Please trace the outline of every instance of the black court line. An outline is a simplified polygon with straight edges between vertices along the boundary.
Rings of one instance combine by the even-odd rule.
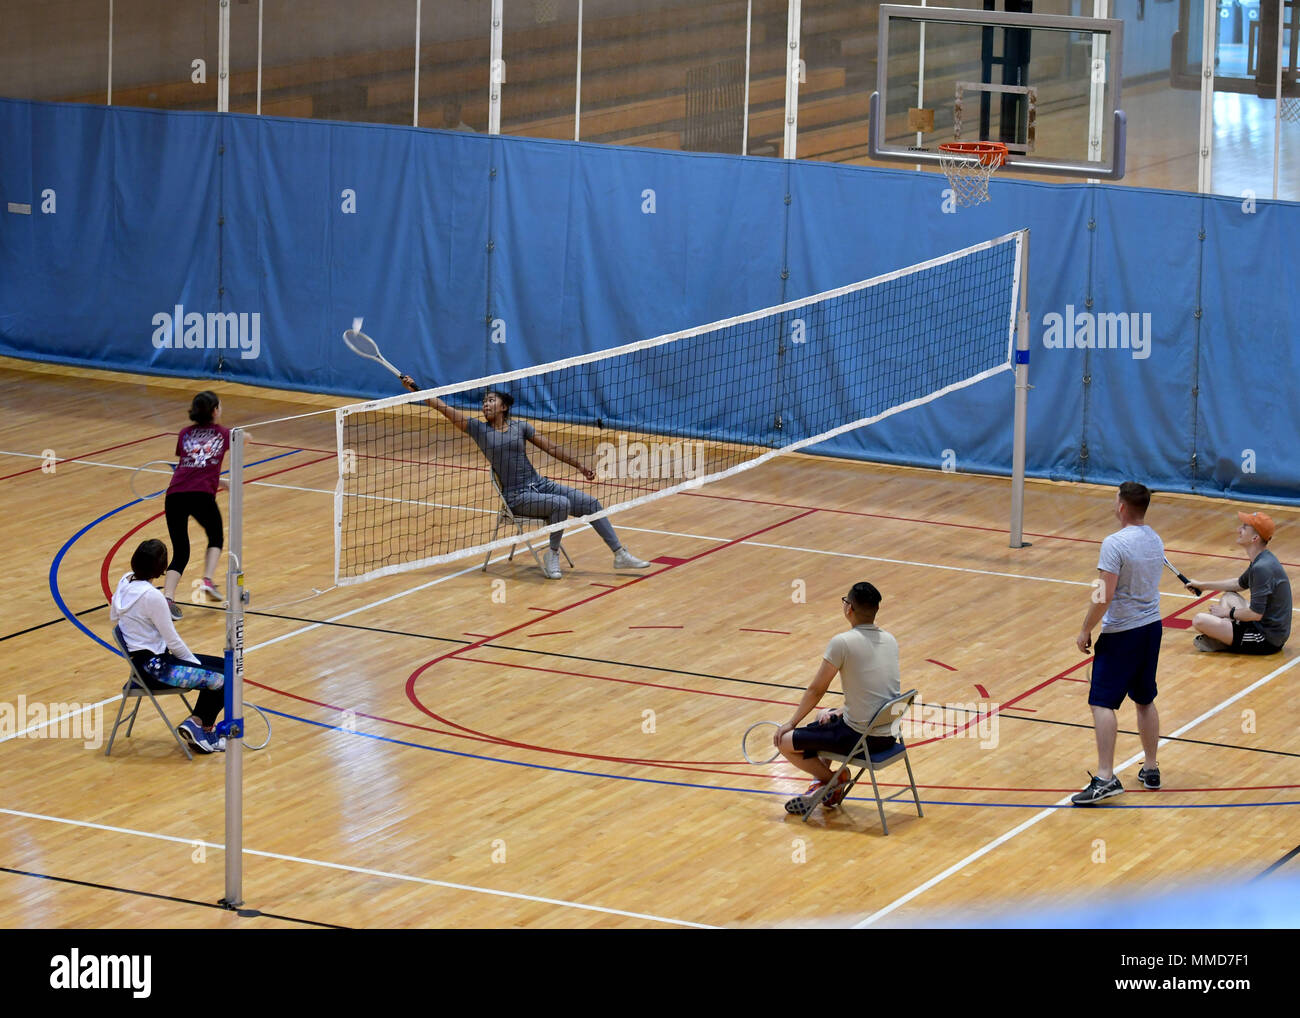
[[[669,674],[706,678],[721,681],[801,692],[806,687],[765,681],[732,677],[610,659],[567,654],[533,648],[515,647],[492,643],[480,645],[485,648],[498,649],[525,654],[602,664],[614,665]],[[246,610],[244,614],[387,635],[394,635],[437,642],[450,643],[467,646],[478,642],[474,641],[379,627]],[[226,610],[217,606],[204,604],[195,606],[220,611]],[[831,695],[842,695],[838,691],[830,690]]]
[[[8,634],[4,636],[0,636],[0,642],[36,631],[58,623],[67,621],[66,615],[59,617],[23,630]],[[103,609],[108,606],[106,602],[97,606],[74,613],[77,618]]]
[[[484,648],[643,670],[800,692],[807,687],[750,679],[745,679],[610,659],[567,654],[533,648],[514,647],[488,642]],[[246,610],[245,614],[278,619],[438,642],[469,645],[471,641],[400,630]],[[1165,736],[1163,741],[1237,750],[1300,759],[1300,753],[1180,737]],[[997,711],[998,718],[1090,730],[1095,728],[1090,724],[1021,715]],[[949,704],[946,709],[979,715],[980,711]],[[1137,731],[1118,729],[1117,734],[1140,736]],[[226,610],[213,605],[195,605],[219,611]],[[841,691],[827,690],[832,695],[843,695]]]
[[[1298,845],[1281,858],[1259,874],[1250,881],[1255,882],[1262,879],[1283,866],[1298,855],[1300,855],[1300,845]]]
[[[331,929],[351,929],[344,926],[262,912],[254,909],[246,909],[230,910],[219,904],[92,882],[0,866],[2,872],[67,884],[150,898],[218,910],[222,912],[231,912],[243,918],[267,918],[305,925]]]

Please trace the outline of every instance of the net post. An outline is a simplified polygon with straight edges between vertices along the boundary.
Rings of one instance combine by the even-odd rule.
[[[242,886],[242,754],[243,750],[242,701],[244,634],[244,595],[242,561],[243,478],[245,431],[236,428],[232,433],[230,488],[229,552],[226,589],[227,599],[227,622],[225,660],[225,722],[229,727],[225,757],[225,897],[220,901],[226,908],[237,909],[243,905]]]
[[[1016,324],[1014,391],[1013,474],[1010,531],[1010,548],[1019,548],[1028,546],[1023,539],[1024,494],[1027,422],[1028,368],[1030,343],[1028,307],[1029,229],[1022,231],[1017,243],[1018,302]]]

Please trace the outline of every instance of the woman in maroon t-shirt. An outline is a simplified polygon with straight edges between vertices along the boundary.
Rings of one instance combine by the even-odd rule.
[[[230,444],[230,430],[220,425],[221,407],[218,397],[206,389],[193,398],[188,417],[195,423],[179,432],[175,454],[180,458],[165,497],[165,515],[173,551],[172,558],[165,575],[164,591],[172,618],[178,619],[183,616],[175,601],[175,592],[190,555],[188,528],[191,515],[203,526],[208,537],[203,576],[197,587],[199,592],[217,603],[224,600],[210,578],[217,565],[223,545],[223,526],[221,514],[216,502],[216,492],[229,486],[220,477],[222,461]]]

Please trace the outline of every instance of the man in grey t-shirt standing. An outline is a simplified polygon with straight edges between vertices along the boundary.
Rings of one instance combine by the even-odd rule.
[[[1289,580],[1279,560],[1267,546],[1276,532],[1273,520],[1263,512],[1248,513],[1238,512],[1237,544],[1242,547],[1251,562],[1238,579],[1210,580],[1191,579],[1187,585],[1202,591],[1225,591],[1224,595],[1211,611],[1197,614],[1192,622],[1198,633],[1195,642],[1199,650],[1262,655],[1279,653],[1289,636],[1292,620],[1292,598]],[[1249,589],[1251,595],[1249,606],[1236,592]]]
[[[867,751],[875,754],[895,745],[889,720],[868,731],[868,726],[883,705],[900,695],[899,653],[896,638],[874,624],[881,600],[880,592],[870,583],[858,582],[842,600],[843,615],[852,628],[831,638],[817,672],[788,723],[781,726],[774,737],[774,744],[788,761],[816,779],[805,795],[791,799],[785,804],[788,813],[803,815],[809,812],[809,798],[834,776],[832,770],[819,758],[819,752],[850,753],[864,734],[868,734]],[[816,707],[838,671],[845,699],[844,706],[821,711],[815,724],[797,729],[799,722]],[[841,803],[849,779],[847,771],[841,771],[839,786],[822,801],[828,809]]]
[[[1156,677],[1162,631],[1158,588],[1164,561],[1164,547],[1157,533],[1144,523],[1151,491],[1131,480],[1119,486],[1114,512],[1122,528],[1102,541],[1093,596],[1075,645],[1086,655],[1092,648],[1092,630],[1100,620],[1103,629],[1096,643],[1089,697],[1094,719],[1099,769],[1085,789],[1071,798],[1075,806],[1089,806],[1125,791],[1112,769],[1118,724],[1117,711],[1126,696],[1134,700],[1145,760],[1137,776],[1147,790],[1161,787],[1157,755],[1159,736]]]

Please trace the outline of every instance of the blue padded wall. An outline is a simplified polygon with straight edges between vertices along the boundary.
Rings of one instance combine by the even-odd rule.
[[[990,204],[953,212],[939,174],[636,149],[378,126],[0,100],[0,184],[7,202],[31,202],[32,215],[6,211],[0,219],[0,354],[132,371],[248,382],[355,397],[389,395],[398,385],[381,367],[344,354],[339,334],[359,314],[393,360],[427,384],[474,378],[682,329],[852,283],[1027,226],[1032,231],[1029,282],[1032,347],[1028,469],[1036,476],[1113,483],[1133,476],[1161,489],[1277,500],[1300,499],[1300,424],[1291,408],[1299,358],[1300,205],[1098,185],[994,180]],[[959,469],[1007,474],[1011,455],[1012,376],[1005,374],[817,447],[817,452],[936,467],[948,453]],[[1127,349],[1049,346],[1053,317],[1061,337],[1089,315],[1125,316]],[[158,341],[178,305],[185,315],[171,345]],[[207,317],[219,314],[230,333],[223,349]]]

